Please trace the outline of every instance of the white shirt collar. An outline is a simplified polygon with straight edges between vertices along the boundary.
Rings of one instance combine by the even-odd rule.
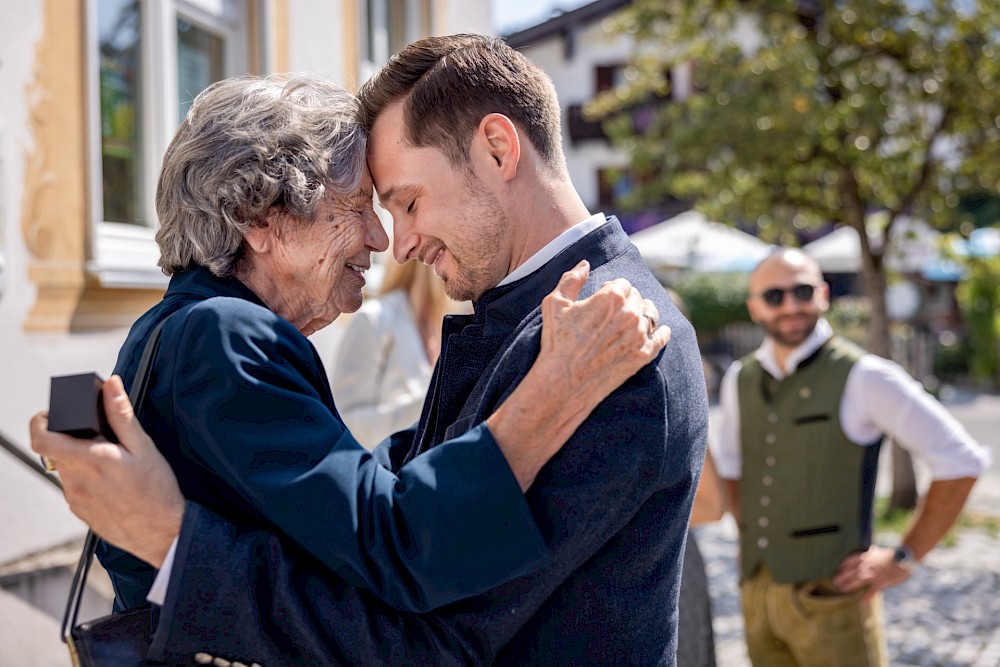
[[[502,286],[524,278],[543,266],[564,249],[581,239],[587,234],[605,224],[607,220],[603,213],[597,213],[566,230],[543,247],[517,267],[497,285]]]
[[[795,372],[800,362],[810,356],[832,337],[833,329],[825,319],[820,318],[815,328],[806,339],[789,354],[786,360],[786,370],[782,370],[776,361],[774,344],[771,338],[766,338],[756,352],[756,357],[767,372],[775,378],[780,380]]]

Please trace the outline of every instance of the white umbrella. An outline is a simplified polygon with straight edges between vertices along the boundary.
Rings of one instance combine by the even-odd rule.
[[[1000,254],[1000,228],[979,228],[972,231],[968,239],[952,238],[951,247],[953,253],[960,256],[985,257],[994,257]]]
[[[811,257],[819,264],[822,271],[826,273],[856,273],[860,271],[861,264],[860,253],[860,241],[857,233],[852,227],[842,226],[814,241],[803,246],[802,250]]]
[[[653,269],[684,268],[706,271],[747,271],[768,254],[770,246],[756,237],[724,224],[707,220],[701,212],[687,211],[674,217],[631,235],[630,240],[638,248],[646,263]]]
[[[941,258],[940,247],[940,233],[924,221],[902,215],[893,226],[892,237],[894,242],[886,261],[889,268],[906,273],[918,273]],[[803,246],[802,250],[818,262],[822,271],[826,273],[858,273],[861,269],[861,255],[860,240],[857,233],[853,228],[842,226],[825,236]],[[881,235],[869,234],[870,242],[875,249],[881,248]]]

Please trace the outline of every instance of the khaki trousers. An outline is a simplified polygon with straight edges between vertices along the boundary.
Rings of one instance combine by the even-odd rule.
[[[877,594],[868,605],[859,603],[863,591],[842,594],[828,578],[795,585],[775,583],[767,571],[763,568],[755,576],[741,583],[741,594],[749,655],[754,667],[889,667],[884,631],[882,593]]]

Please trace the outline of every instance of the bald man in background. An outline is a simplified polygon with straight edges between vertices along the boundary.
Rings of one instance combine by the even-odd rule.
[[[896,363],[868,353],[835,334],[823,316],[829,305],[829,291],[816,262],[797,249],[778,248],[751,273],[747,306],[753,321],[763,329],[766,338],[759,349],[733,364],[724,377],[719,394],[724,423],[712,450],[740,530],[741,592],[749,654],[755,667],[773,667],[817,665],[854,667],[888,665],[881,590],[905,581],[956,521],[974,484],[990,462],[990,451],[975,442],[954,418]],[[873,503],[880,445],[886,435],[928,463],[933,479],[899,545],[872,546]]]

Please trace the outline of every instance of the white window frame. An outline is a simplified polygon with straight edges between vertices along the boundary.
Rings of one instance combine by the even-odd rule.
[[[87,79],[89,207],[88,272],[97,276],[103,286],[148,288],[165,286],[167,279],[156,265],[159,254],[154,238],[158,225],[155,213],[155,188],[163,154],[178,125],[177,20],[181,18],[224,39],[224,77],[248,72],[248,40],[259,36],[248,35],[250,4],[260,0],[141,0],[143,89],[139,92],[143,100],[142,135],[144,200],[142,210],[146,225],[105,222],[103,215],[101,132],[97,5],[95,1],[87,2]]]
[[[380,69],[394,52],[389,42],[389,31],[388,20],[390,0],[372,0],[373,8],[369,18],[369,0],[357,0],[359,8],[358,15],[359,51],[359,81],[366,81]],[[432,5],[421,0],[405,0],[405,43],[425,37],[423,25],[432,25],[432,16],[423,17],[423,11],[433,12]],[[369,23],[374,23],[374,29],[369,31]],[[375,43],[370,45],[372,38]],[[373,57],[369,58],[369,52]]]

